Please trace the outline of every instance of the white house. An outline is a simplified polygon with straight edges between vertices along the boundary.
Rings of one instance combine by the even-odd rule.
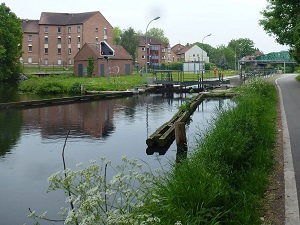
[[[178,44],[173,47],[172,48],[172,49],[175,53],[177,56],[177,61],[182,62],[202,62],[209,63],[209,58],[206,52],[196,45],[191,46],[187,46],[187,47],[180,44]]]

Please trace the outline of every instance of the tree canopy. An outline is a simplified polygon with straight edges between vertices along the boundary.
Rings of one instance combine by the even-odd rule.
[[[121,27],[114,27],[113,30],[113,44],[116,45],[120,45],[121,41],[121,37],[122,31],[120,28]]]
[[[22,56],[22,38],[23,38],[21,26],[21,21],[3,2],[0,6],[0,82],[17,82],[21,71],[21,66],[20,59]]]
[[[135,62],[136,60],[137,50],[139,43],[138,37],[137,37],[136,33],[132,27],[129,27],[127,30],[123,31],[121,35],[121,39],[120,43],[129,54],[133,57],[133,61]]]
[[[165,36],[164,31],[162,29],[158,28],[151,28],[148,32],[147,30],[147,34],[145,35],[155,37],[159,39],[161,41],[165,43],[169,43],[169,39],[166,37]]]
[[[266,8],[261,12],[264,18],[258,22],[268,34],[273,35],[278,43],[284,45],[289,45],[291,54],[297,62],[300,62],[300,13],[299,15],[300,9],[300,0],[267,0],[268,4]]]

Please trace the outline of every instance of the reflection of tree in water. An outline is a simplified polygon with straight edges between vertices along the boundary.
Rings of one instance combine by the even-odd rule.
[[[22,116],[21,111],[11,110],[7,110],[3,111],[0,111],[0,157],[4,156],[4,155],[10,151],[13,146],[17,143],[20,137],[20,132],[22,124]]]
[[[102,138],[105,139],[111,135],[109,134],[112,134],[115,129],[115,127],[112,120],[109,119],[105,121],[102,125]]]
[[[12,102],[19,101],[20,97],[19,98],[18,90],[17,86],[10,85],[6,84],[0,84],[0,103]]]

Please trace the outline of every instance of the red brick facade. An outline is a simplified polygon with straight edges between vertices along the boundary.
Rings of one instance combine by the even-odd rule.
[[[169,45],[168,43],[164,43],[158,39],[154,37],[147,37],[148,48],[147,49],[147,61],[149,66],[160,66],[162,63],[167,64],[174,62],[177,57],[175,57],[176,55],[172,50]],[[137,53],[137,61],[136,63],[141,67],[145,67],[146,63],[146,37],[144,36],[140,36],[139,39],[139,45]]]
[[[110,44],[112,44],[112,33],[113,28],[110,24],[100,12],[93,12],[72,14],[68,13],[51,13],[43,12],[41,15],[40,20],[23,20],[22,28],[23,30],[23,55],[22,59],[25,66],[27,65],[32,66],[34,65],[39,66],[72,66],[74,63],[74,57],[85,43],[101,43],[99,42],[105,40]]]
[[[88,59],[93,57],[94,61],[94,71],[92,76],[107,76],[109,72],[109,76],[122,75],[128,75],[132,74],[132,66],[133,62],[132,57],[122,46],[115,46],[111,45],[115,52],[114,56],[110,57],[108,61],[101,56],[100,53],[99,45],[91,43],[86,43],[76,55],[74,58],[74,74],[77,76],[82,77],[87,75]]]

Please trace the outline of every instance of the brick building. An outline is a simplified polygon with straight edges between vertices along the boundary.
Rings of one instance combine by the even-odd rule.
[[[99,44],[91,43],[86,43],[79,51],[74,58],[74,74],[79,77],[86,76],[89,58],[94,58],[94,70],[92,76],[108,76],[108,70],[111,76],[123,74],[121,75],[128,75],[132,74],[132,66],[133,62],[132,57],[122,46],[115,46],[111,45],[115,52],[115,55],[109,58],[108,61],[102,56],[100,54],[100,49]]]
[[[111,25],[100,12],[96,11],[95,12],[75,13],[61,13],[43,12],[41,15],[40,20],[23,20],[22,24],[23,38],[23,55],[22,60],[24,65],[35,66],[72,66],[74,62],[73,58],[85,43],[94,43],[96,44],[104,40],[111,44],[112,44],[112,33],[113,28]]]
[[[154,37],[147,37],[148,46],[147,51],[147,61],[149,66],[160,66],[162,63],[167,64],[173,62],[176,56],[174,52],[171,49],[169,43],[165,43]],[[145,67],[146,63],[146,36],[139,36],[139,46],[137,52],[137,60],[136,64],[140,66],[141,67]]]

